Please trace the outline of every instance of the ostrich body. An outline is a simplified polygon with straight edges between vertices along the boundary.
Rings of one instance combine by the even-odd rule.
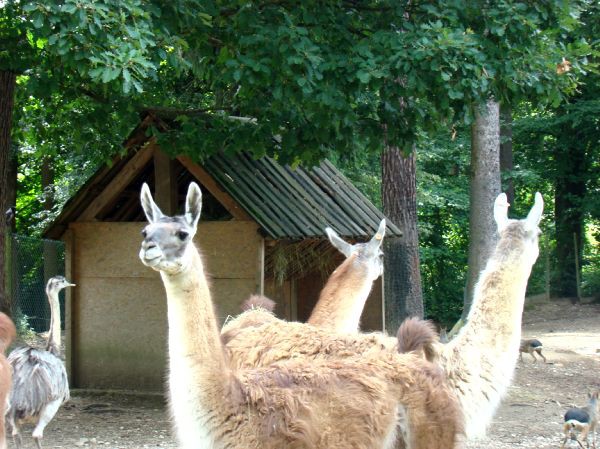
[[[19,430],[19,425],[24,422],[33,421],[36,425],[32,435],[39,449],[44,429],[54,416],[62,404],[70,398],[67,374],[65,367],[60,357],[61,346],[60,339],[61,326],[60,317],[59,292],[66,287],[75,286],[61,276],[56,276],[48,280],[46,288],[51,314],[49,335],[46,350],[42,350],[28,346],[15,349],[9,355],[8,360],[13,370],[12,388],[10,396],[10,406],[6,415],[17,449],[22,445],[21,436]]]

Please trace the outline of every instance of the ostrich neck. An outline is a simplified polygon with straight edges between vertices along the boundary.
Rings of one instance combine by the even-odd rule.
[[[161,276],[166,290],[168,307],[170,368],[175,371],[188,370],[193,378],[198,379],[214,375],[214,379],[222,378],[226,364],[208,284],[205,276],[201,258],[194,245],[189,245],[187,250],[190,262],[181,272],[173,275],[161,272]]]
[[[61,322],[60,315],[59,292],[54,292],[48,293],[48,297],[50,308],[50,327],[48,337],[47,349],[58,354],[61,352]]]
[[[357,265],[356,257],[354,254],[338,267],[329,278],[320,295],[317,303],[307,323],[337,332],[346,333],[352,333],[357,332],[361,315],[370,292],[373,281],[369,279],[365,269]]]

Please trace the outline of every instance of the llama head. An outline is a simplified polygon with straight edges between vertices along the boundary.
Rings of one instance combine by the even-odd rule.
[[[355,254],[357,263],[366,266],[369,272],[369,277],[374,280],[378,278],[383,272],[383,264],[381,246],[385,234],[386,222],[384,218],[380,223],[379,227],[377,231],[370,241],[363,243],[359,243],[352,245],[341,239],[337,233],[328,226],[325,230],[332,245],[340,251],[347,258]]]
[[[140,259],[145,265],[168,274],[175,274],[183,270],[188,264],[190,255],[187,250],[191,243],[196,232],[202,204],[202,195],[200,189],[196,183],[192,182],[189,186],[186,198],[185,214],[171,217],[164,215],[152,198],[148,185],[144,182],[141,192],[141,204],[149,223],[142,231],[143,239],[139,255]]]
[[[55,293],[57,294],[61,290],[67,287],[72,287],[76,284],[71,283],[63,276],[58,275],[53,277],[48,280],[46,287],[46,291],[48,295]]]
[[[534,262],[539,253],[538,242],[539,236],[541,232],[539,226],[543,211],[543,199],[540,193],[536,191],[534,204],[527,217],[521,220],[509,219],[507,215],[509,204],[507,200],[506,194],[502,193],[496,198],[494,205],[494,217],[497,225],[498,231],[501,237],[511,229],[517,227],[521,230],[520,234],[531,251],[530,256]]]

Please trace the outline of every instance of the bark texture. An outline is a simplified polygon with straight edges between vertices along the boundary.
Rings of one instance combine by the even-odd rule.
[[[579,149],[573,147],[568,139],[563,139],[562,144],[556,145],[554,154],[557,167],[557,175],[555,183],[555,221],[556,243],[556,265],[553,271],[551,284],[553,297],[569,298],[573,302],[578,302],[575,257],[581,261],[583,242],[582,238],[584,222],[584,208],[582,203],[586,193],[585,179],[586,163],[585,153]],[[574,248],[577,241],[577,250]],[[567,130],[564,135],[569,135]]]
[[[514,168],[513,153],[513,147],[512,140],[513,136],[512,127],[512,108],[508,105],[502,105],[500,108],[500,169],[503,176],[503,190],[507,195],[508,202],[514,207],[515,197],[514,184],[513,179],[510,173]]]
[[[476,109],[475,114],[475,120],[472,126],[472,134],[470,178],[469,248],[468,261],[467,284],[464,300],[463,319],[466,318],[472,302],[474,286],[486,264],[498,240],[498,236],[493,216],[493,203],[501,191],[500,168],[500,128],[499,103],[493,100],[488,100],[486,104]]]
[[[403,231],[403,236],[398,238],[385,238],[384,243],[384,266],[385,328],[388,333],[395,334],[401,322],[406,318],[412,316],[423,317],[423,301],[421,283],[418,234],[417,227],[416,174],[416,154],[414,150],[405,156],[398,148],[389,147],[384,150],[382,157],[382,194],[384,213]]]
[[[10,224],[7,222],[5,213],[9,207],[14,206],[15,192],[15,185],[13,181],[13,173],[11,155],[11,141],[12,115],[14,103],[14,95],[16,83],[16,74],[8,71],[0,71],[0,311],[10,315],[11,307],[11,302],[6,288],[7,284],[7,264],[8,260],[6,256],[6,238]]]

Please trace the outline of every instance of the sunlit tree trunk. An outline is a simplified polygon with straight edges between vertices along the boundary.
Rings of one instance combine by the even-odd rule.
[[[500,169],[504,179],[503,186],[503,190],[507,195],[508,201],[514,208],[515,197],[514,184],[512,175],[508,174],[514,169],[513,153],[512,108],[508,105],[501,105],[500,112]]]
[[[417,227],[416,174],[416,151],[410,151],[405,155],[398,148],[386,147],[382,155],[382,196],[384,213],[403,231],[402,237],[394,238],[385,238],[384,243],[384,258],[385,272],[384,276],[385,314],[385,326],[388,333],[395,334],[401,322],[407,317],[412,316],[423,317],[423,302],[419,262],[419,245]]]
[[[475,120],[472,126],[471,145],[470,190],[469,241],[467,284],[464,300],[463,319],[467,316],[473,297],[473,288],[478,279],[480,272],[484,269],[498,238],[495,222],[493,216],[493,202],[501,191],[500,168],[500,132],[499,103],[493,100],[488,100],[486,104],[475,109]]]
[[[6,211],[12,206],[14,206],[15,192],[14,174],[12,168],[11,153],[11,141],[12,115],[14,103],[14,95],[16,83],[16,73],[5,71],[0,71],[0,311],[10,314],[11,308],[11,302],[9,294],[6,288],[7,284],[7,277],[6,238],[10,225],[7,221]]]

